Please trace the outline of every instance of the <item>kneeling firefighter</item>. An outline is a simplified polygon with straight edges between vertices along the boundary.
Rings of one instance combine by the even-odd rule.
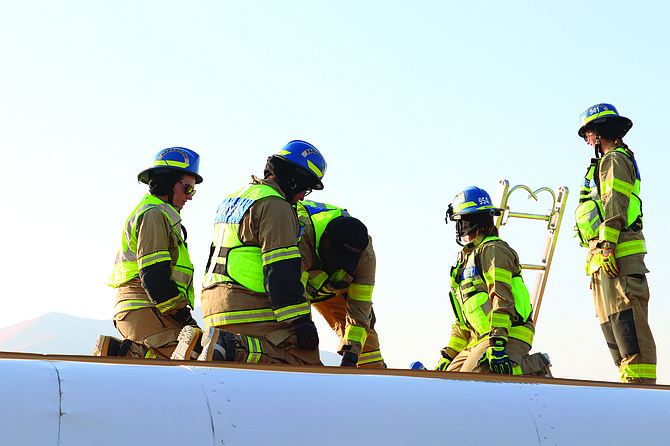
[[[451,270],[451,286],[450,299],[456,317],[448,345],[443,349],[436,370],[524,375],[547,375],[550,364],[548,356],[542,353],[528,354],[531,348],[535,330],[531,315],[532,311],[529,293],[522,279],[518,254],[498,236],[498,230],[494,223],[494,215],[500,215],[501,210],[493,206],[489,195],[486,191],[477,187],[468,187],[457,195],[448,208],[446,222],[456,221],[456,241],[463,248]]]

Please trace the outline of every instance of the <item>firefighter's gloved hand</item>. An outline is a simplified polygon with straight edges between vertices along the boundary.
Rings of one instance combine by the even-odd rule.
[[[616,277],[619,271],[617,266],[615,257],[613,249],[604,249],[600,251],[600,263],[604,273],[608,277]]]
[[[176,321],[180,323],[184,326],[190,325],[195,327],[199,327],[197,321],[191,316],[191,310],[188,306],[183,308],[178,310],[174,313],[170,314],[170,318],[171,317]]]
[[[293,329],[297,338],[297,345],[299,349],[306,350],[316,350],[319,344],[319,340],[317,330],[314,324],[309,317],[305,316],[294,322]]]
[[[340,366],[343,367],[357,367],[358,358],[357,355],[350,352],[347,352],[343,354],[343,355]]]
[[[490,369],[492,373],[512,375],[512,366],[508,355],[506,351],[506,339],[494,337],[490,339],[490,343],[489,347],[479,360],[478,365],[488,360]]]
[[[441,352],[442,357],[439,361],[435,369],[435,370],[446,371],[447,368],[452,361],[453,360],[443,349]]]

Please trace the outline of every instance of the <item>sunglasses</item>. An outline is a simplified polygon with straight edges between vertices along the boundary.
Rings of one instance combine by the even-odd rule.
[[[190,184],[180,181],[177,182],[181,183],[184,187],[184,193],[187,195],[195,195],[196,191]]]

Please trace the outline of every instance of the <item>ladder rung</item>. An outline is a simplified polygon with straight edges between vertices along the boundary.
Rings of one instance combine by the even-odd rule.
[[[540,220],[544,220],[548,221],[550,218],[550,216],[542,214],[533,214],[523,213],[513,212],[509,212],[509,217],[523,218],[530,219]]]
[[[535,270],[545,270],[546,268],[546,266],[544,265],[530,264],[522,264],[520,265],[522,269]]]

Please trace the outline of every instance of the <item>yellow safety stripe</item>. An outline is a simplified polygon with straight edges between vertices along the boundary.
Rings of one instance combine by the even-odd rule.
[[[164,302],[156,304],[156,306],[159,310],[162,313],[166,313],[165,312],[170,310],[175,307],[178,303],[182,302],[183,299],[181,295],[178,295]]]
[[[512,277],[512,273],[510,271],[500,268],[493,268],[488,271],[484,273],[484,278],[488,284],[492,284],[497,281],[502,283],[511,284]]]
[[[260,361],[262,352],[260,340],[257,338],[246,336],[248,344],[248,354],[246,360],[247,363],[257,363]]]
[[[267,321],[272,321],[276,320],[275,314],[272,309],[247,310],[224,312],[211,315],[204,318],[205,326],[217,326],[225,324],[245,323]]]
[[[364,365],[369,364],[374,362],[383,361],[383,359],[380,350],[373,351],[361,353],[357,363],[359,365]]]
[[[534,336],[534,331],[525,326],[514,326],[509,328],[508,332],[508,336],[522,341],[528,343],[526,344],[532,345]]]
[[[150,349],[149,349],[146,353],[144,357],[146,359],[156,359],[158,358],[156,354]]]
[[[644,239],[640,240],[635,240],[621,243],[616,246],[614,251],[615,257],[624,257],[624,256],[647,252],[646,247],[646,243]]]
[[[173,160],[157,160],[152,163],[152,167],[159,166],[169,166],[174,167],[187,168],[189,167],[189,163],[181,162]]]
[[[139,269],[142,269],[157,263],[164,261],[172,261],[169,251],[159,251],[154,253],[144,256],[138,259],[138,265]]]
[[[509,330],[511,326],[511,319],[509,315],[495,312],[491,312],[490,317],[491,330],[498,328],[504,328]]]
[[[143,308],[151,307],[155,306],[150,301],[146,300],[136,299],[130,300],[125,300],[117,302],[115,306],[115,314],[126,311]]]
[[[312,278],[308,280],[309,285],[313,287],[317,291],[321,289],[321,288],[328,278],[328,274],[326,272],[322,271],[319,274]],[[302,274],[307,274],[308,278],[310,273],[306,272]]]
[[[296,258],[300,258],[299,251],[297,247],[291,247],[287,248],[282,248],[278,249],[262,254],[262,262],[264,266],[280,261],[285,260]]]
[[[467,345],[468,341],[464,339],[455,336],[451,336],[448,343],[447,348],[452,348],[455,352],[459,352],[463,350]]]
[[[277,321],[282,321],[293,318],[299,316],[306,315],[310,315],[310,308],[308,301],[298,304],[280,308],[273,311]]]
[[[625,378],[641,378],[656,379],[656,364],[630,364],[621,368],[622,381],[625,381]]]
[[[367,338],[367,332],[364,328],[356,326],[349,325],[346,329],[344,337],[344,340],[354,342],[358,342],[363,345],[364,345]]]
[[[601,196],[603,196],[612,190],[619,192],[629,197],[633,191],[634,185],[623,180],[613,178],[601,184]]]
[[[513,374],[514,375],[518,376],[519,375],[523,375],[522,370],[520,365],[517,365],[512,368]]]
[[[369,285],[355,284],[353,283],[348,286],[348,297],[353,300],[360,301],[370,302],[372,299],[373,286]]]
[[[599,231],[599,239],[603,241],[609,241],[615,243],[617,243],[620,233],[621,232],[617,230],[603,225],[601,225]]]

